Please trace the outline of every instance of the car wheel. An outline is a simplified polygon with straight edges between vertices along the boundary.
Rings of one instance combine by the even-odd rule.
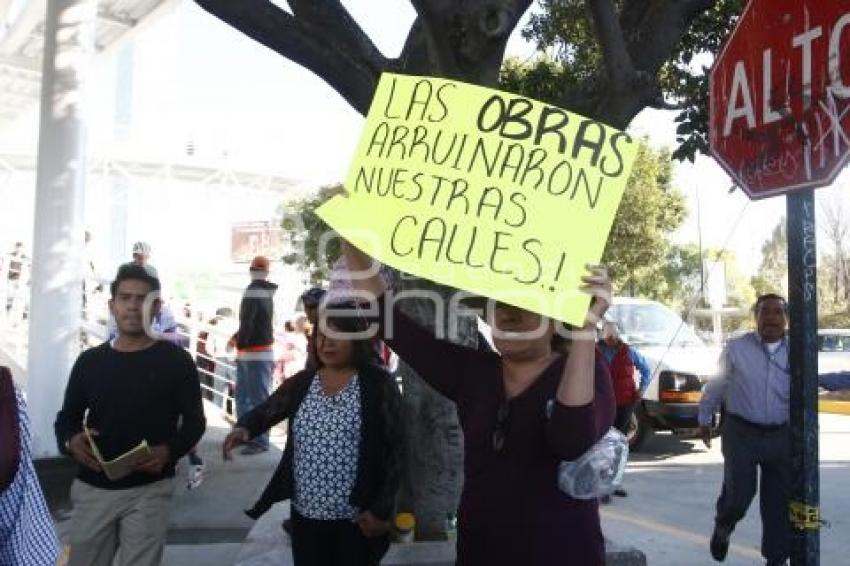
[[[653,430],[645,417],[642,403],[638,403],[631,417],[629,425],[628,432],[626,436],[629,443],[629,451],[638,452],[641,448],[653,434]]]

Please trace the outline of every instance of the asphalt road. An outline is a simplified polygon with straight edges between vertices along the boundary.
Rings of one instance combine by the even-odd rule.
[[[603,529],[606,535],[619,543],[636,547],[645,552],[649,566],[695,566],[715,564],[708,551],[708,543],[713,525],[714,504],[721,485],[722,461],[719,438],[708,451],[699,440],[669,434],[655,434],[642,451],[632,455],[625,481],[629,496],[602,507]],[[821,530],[821,564],[828,566],[850,564],[850,489],[850,416],[821,414],[820,426],[821,492],[821,514],[831,525]],[[759,551],[761,531],[757,498],[744,521],[739,524],[732,538],[729,554],[724,564],[746,566],[764,563]]]

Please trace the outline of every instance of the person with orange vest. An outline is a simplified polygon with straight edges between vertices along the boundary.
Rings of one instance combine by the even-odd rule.
[[[249,267],[251,282],[245,290],[240,305],[238,330],[230,340],[237,350],[235,399],[237,418],[241,417],[263,403],[269,398],[272,381],[272,372],[275,364],[273,355],[274,337],[273,327],[274,295],[279,286],[267,280],[270,269],[270,260],[264,256],[255,256]],[[254,438],[239,452],[244,455],[255,455],[269,450],[269,436],[266,432]]]

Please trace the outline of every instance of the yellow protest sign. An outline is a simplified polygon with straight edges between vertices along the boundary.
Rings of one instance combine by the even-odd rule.
[[[637,144],[627,134],[590,119],[541,102],[505,92],[445,79],[384,74],[379,84],[345,186],[347,197],[337,197],[316,211],[332,228],[359,248],[392,267],[457,288],[507,302],[575,325],[583,321],[590,298],[578,290],[586,264],[599,262],[637,150]]]

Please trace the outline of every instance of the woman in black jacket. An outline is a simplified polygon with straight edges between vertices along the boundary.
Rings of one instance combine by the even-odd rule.
[[[348,334],[365,330],[365,321],[345,311],[355,305],[335,305],[326,309],[317,326],[313,345],[319,364],[318,370],[305,369],[286,381],[262,404],[241,418],[226,439],[223,448],[225,459],[230,459],[231,450],[284,420],[289,420],[289,433],[282,459],[271,481],[254,507],[245,513],[256,519],[278,501],[292,499],[292,545],[295,566],[370,566],[378,563],[388,547],[388,522],[393,510],[399,483],[403,436],[400,419],[400,394],[394,381],[385,370],[373,364],[371,341],[347,339]]]

